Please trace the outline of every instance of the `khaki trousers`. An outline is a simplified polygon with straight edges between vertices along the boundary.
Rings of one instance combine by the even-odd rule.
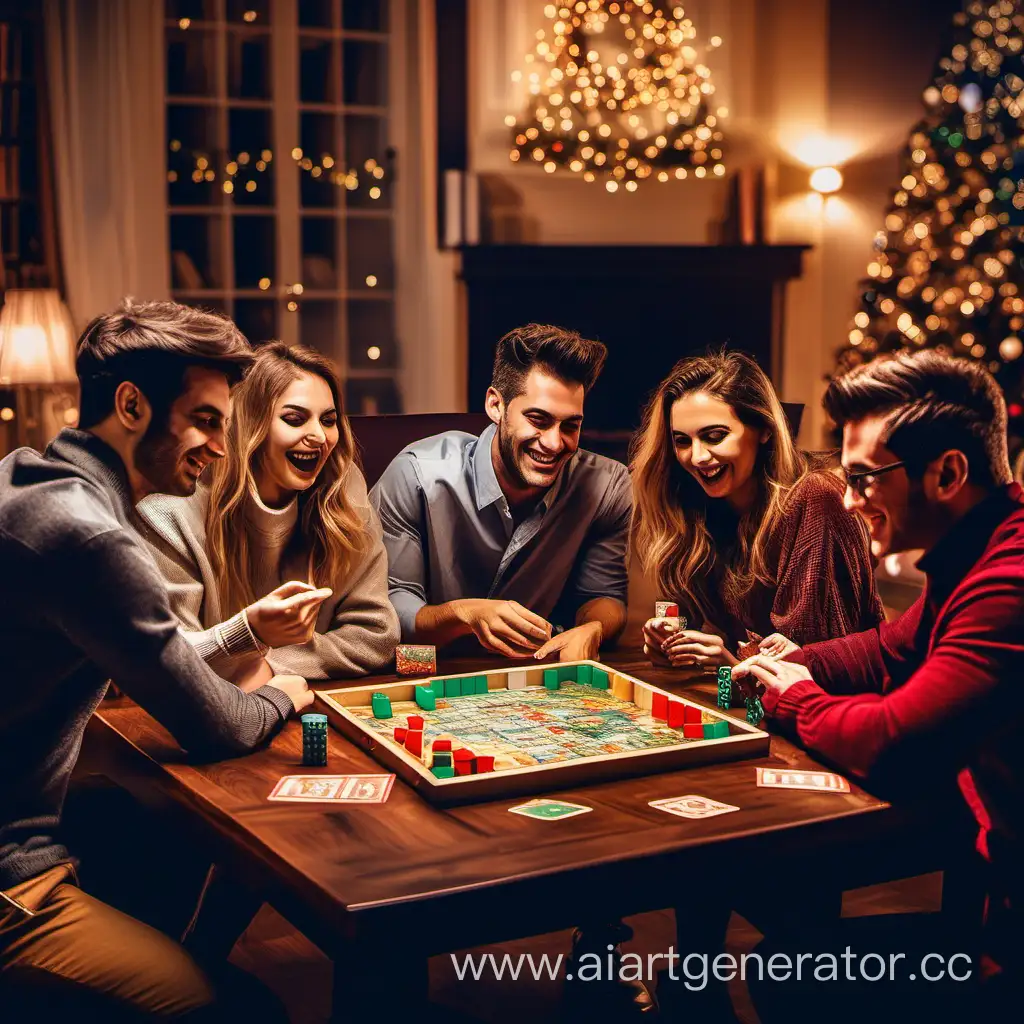
[[[89,896],[77,886],[73,866],[63,863],[5,892],[35,914],[31,917],[0,897],[0,1006],[16,1006],[24,1012],[44,1011],[33,1019],[53,1019],[57,1010],[73,1010],[75,1020],[127,1021],[150,1018],[165,1019],[202,1016],[214,1007],[216,997],[212,983],[181,946],[154,929]]]

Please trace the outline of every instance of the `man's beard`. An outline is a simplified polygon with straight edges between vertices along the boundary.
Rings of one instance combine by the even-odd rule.
[[[135,460],[136,468],[154,489],[155,493],[163,493],[178,496],[188,496],[195,492],[195,483],[189,480],[184,480],[178,472],[181,453],[177,440],[165,429],[158,429],[151,423],[135,452]]]
[[[515,437],[505,429],[504,418],[498,424],[498,444],[501,461],[510,480],[515,486],[524,489],[531,486],[521,471],[517,457],[517,443]]]

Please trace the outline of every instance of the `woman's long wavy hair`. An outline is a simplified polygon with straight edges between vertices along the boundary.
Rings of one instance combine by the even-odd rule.
[[[713,571],[726,606],[738,604],[758,581],[771,586],[775,581],[767,555],[768,543],[781,518],[787,494],[814,468],[810,458],[795,447],[782,406],[769,379],[753,359],[739,352],[720,351],[680,360],[658,389],[645,410],[643,425],[634,442],[631,463],[634,498],[633,540],[645,573],[656,579],[664,594],[687,600],[703,616],[709,613],[708,589]],[[708,500],[699,483],[676,461],[671,430],[671,410],[678,398],[700,392],[729,404],[742,424],[770,436],[760,447],[754,470],[758,483],[756,503],[741,518],[727,561],[721,557],[709,527],[709,515],[714,517],[716,500]]]
[[[338,415],[339,440],[311,487],[299,493],[299,527],[288,549],[301,551],[307,558],[308,582],[318,586],[332,586],[352,565],[367,542],[366,526],[359,510],[345,504],[344,480],[355,460],[355,445],[343,406],[341,386],[333,363],[312,349],[275,342],[259,349],[251,369],[233,393],[232,414],[227,433],[227,456],[214,466],[206,525],[209,554],[213,570],[220,581],[225,614],[233,614],[262,596],[255,594],[252,582],[258,550],[251,549],[244,507],[252,494],[258,494],[254,471],[273,420],[275,405],[290,384],[304,372],[320,377],[329,385]]]

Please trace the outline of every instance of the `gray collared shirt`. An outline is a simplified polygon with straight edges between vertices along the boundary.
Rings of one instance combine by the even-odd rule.
[[[579,449],[530,515],[516,526],[490,460],[495,428],[492,424],[478,437],[454,430],[410,444],[395,458],[369,494],[380,517],[389,564],[389,596],[399,616],[404,640],[414,637],[416,615],[421,607],[464,598],[512,599],[557,624],[573,626],[577,608],[596,597],[610,597],[625,603],[627,594],[626,552],[631,510],[630,478],[625,465]]]

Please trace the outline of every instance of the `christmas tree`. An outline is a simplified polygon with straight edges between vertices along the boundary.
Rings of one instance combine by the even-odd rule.
[[[952,46],[936,65],[933,82],[922,92],[926,115],[913,129],[903,156],[903,176],[873,245],[875,250],[848,338],[839,355],[837,375],[867,361],[893,353],[928,347],[984,363],[999,378],[1007,397],[1013,434],[1024,432],[1024,342],[1024,60],[1024,0],[970,1],[954,20]]]
[[[535,51],[526,55],[525,79],[530,97],[525,115],[505,117],[513,137],[512,161],[535,161],[550,173],[563,168],[593,182],[600,176],[610,192],[621,186],[632,192],[645,177],[664,182],[693,173],[696,177],[723,176],[721,119],[727,115],[725,108],[711,109],[714,90],[709,69],[701,60],[696,31],[681,5],[665,10],[649,2],[582,0],[574,3],[550,4],[544,10],[550,26],[538,30]],[[524,71],[513,71],[513,81],[523,81]],[[712,49],[722,42],[715,36],[709,43]]]

